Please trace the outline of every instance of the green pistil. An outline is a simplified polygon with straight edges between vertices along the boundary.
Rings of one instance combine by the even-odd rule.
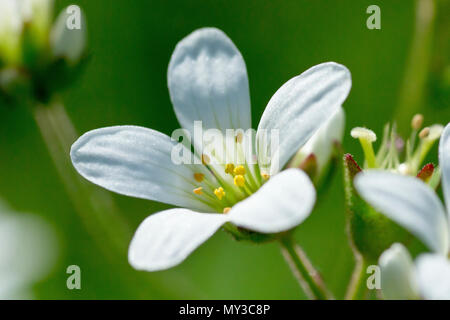
[[[364,138],[359,138],[367,163],[368,168],[375,168],[377,167],[375,154],[373,149],[372,142]]]

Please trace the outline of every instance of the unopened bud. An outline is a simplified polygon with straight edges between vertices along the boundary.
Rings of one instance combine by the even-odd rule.
[[[57,58],[64,58],[72,64],[77,62],[82,56],[85,50],[86,44],[86,25],[83,13],[79,7],[75,5],[71,5],[62,11],[58,17],[56,22],[51,32],[50,41],[53,55]]]
[[[411,127],[416,130],[419,130],[422,126],[424,118],[422,114],[416,114],[413,118],[411,122]]]

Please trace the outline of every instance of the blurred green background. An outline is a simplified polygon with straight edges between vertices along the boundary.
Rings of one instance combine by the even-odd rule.
[[[251,94],[253,123],[255,127],[271,95],[287,80],[316,64],[327,61],[335,61],[346,65],[352,73],[353,87],[344,107],[348,116],[344,148],[362,160],[359,145],[348,136],[353,126],[367,126],[380,133],[385,122],[393,120],[399,103],[414,36],[415,4],[414,0],[392,1],[339,0],[253,1],[220,0],[208,1],[94,0],[56,1],[57,11],[74,2],[82,7],[87,17],[89,33],[89,49],[92,57],[86,70],[76,84],[63,95],[68,113],[80,134],[92,129],[111,125],[130,124],[152,128],[170,135],[178,126],[169,98],[166,82],[167,67],[172,51],[179,40],[195,29],[204,26],[214,26],[224,30],[240,50],[247,64]],[[51,275],[35,286],[37,298],[46,299],[272,299],[298,299],[304,297],[283,258],[277,244],[255,245],[236,242],[223,232],[219,232],[178,267],[167,271],[143,275],[126,265],[120,266],[105,258],[84,229],[63,188],[32,116],[24,109],[0,106],[0,195],[14,208],[20,211],[37,213],[50,222],[57,231],[61,250],[60,258]],[[353,268],[353,257],[346,238],[342,178],[341,171],[335,176],[329,193],[320,198],[313,214],[297,230],[296,237],[338,298],[342,299]],[[418,110],[424,114],[426,124],[437,122],[445,124],[450,120],[449,1],[439,1],[437,8],[427,74],[423,99],[411,105],[411,114]],[[113,195],[133,231],[147,215],[169,207],[162,204]],[[81,266],[82,289],[70,291],[66,286],[66,267],[72,264]],[[369,30],[366,26],[366,7],[376,3],[381,9],[381,30]],[[404,128],[409,125],[409,117],[394,119]],[[126,255],[116,257],[126,263]],[[438,160],[434,150],[431,160]],[[424,63],[419,59],[414,65]]]

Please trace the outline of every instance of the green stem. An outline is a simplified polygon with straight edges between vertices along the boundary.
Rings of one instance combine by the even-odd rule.
[[[367,276],[366,270],[367,268],[367,264],[362,257],[358,256],[356,258],[356,264],[346,295],[346,300],[362,300],[365,298],[367,291],[367,282],[366,284]]]
[[[376,161],[376,157],[373,149],[372,142],[371,143],[368,139],[362,138],[360,138],[360,143],[362,147],[367,163],[368,168],[376,168],[377,166]]]
[[[415,27],[407,64],[406,63],[405,72],[403,83],[400,94],[398,107],[394,118],[399,120],[399,125],[404,127],[398,128],[402,131],[409,129],[405,126],[410,123],[403,120],[412,118],[419,110],[423,101],[425,90],[425,86],[430,62],[431,50],[433,35],[436,5],[434,0],[416,0],[415,16]]]
[[[304,252],[293,240],[291,236],[287,236],[280,239],[283,255],[291,269],[292,272],[297,279],[300,285],[309,299],[313,299],[322,300],[331,299],[332,297],[328,290],[326,288],[318,272],[314,268]]]
[[[101,250],[107,255],[118,253],[122,256],[126,255],[128,242],[131,237],[131,232],[126,223],[120,216],[113,203],[111,196],[102,190],[95,187],[82,179],[74,169],[71,163],[69,154],[71,145],[78,137],[74,128],[62,105],[57,103],[47,106],[39,105],[34,108],[34,116],[58,173],[73,204],[76,211],[79,215],[88,232],[95,241]]]

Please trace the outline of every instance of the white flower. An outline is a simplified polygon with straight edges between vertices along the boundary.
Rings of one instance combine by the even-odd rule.
[[[298,152],[295,156],[291,164],[292,167],[296,167],[309,156],[312,155],[316,156],[318,173],[320,174],[327,165],[332,154],[333,148],[333,144],[336,142],[341,142],[343,137],[345,125],[345,113],[342,107],[338,109],[338,110],[307,142]]]
[[[0,0],[0,60],[2,59],[8,62],[13,61],[18,53],[20,43],[19,38],[20,34],[22,30],[22,16],[19,9],[17,0]]]
[[[41,42],[45,41],[45,35],[49,28],[52,16],[53,0],[0,0],[0,58],[10,62],[15,63],[20,57],[20,52],[21,38],[25,22],[29,25],[37,42]]]
[[[369,171],[358,175],[355,180],[355,186],[363,198],[382,213],[412,233],[431,249],[436,254],[429,254],[421,255],[416,263],[417,273],[416,279],[421,297],[432,299],[450,299],[450,261],[448,260],[450,231],[450,123],[444,128],[439,147],[439,159],[442,172],[442,185],[446,209],[435,192],[426,184],[417,178],[383,171]],[[401,258],[398,247],[388,252],[380,261],[386,265],[390,265],[389,260],[404,265],[407,265],[399,260],[405,261],[408,259]]]
[[[419,255],[414,264],[408,251],[402,244],[396,243],[381,255],[379,261],[379,265],[381,269],[381,285],[383,296],[387,299],[404,300],[409,299],[446,300],[450,299],[450,262],[446,257],[438,254],[432,254],[428,253]]]
[[[47,276],[54,264],[57,253],[54,232],[48,225],[37,216],[14,213],[0,202],[0,300],[9,299],[28,299],[33,298],[32,288],[33,284]]]
[[[57,18],[55,23],[52,28],[50,35],[50,44],[52,51],[54,57],[61,58],[59,57],[65,58],[68,62],[73,64],[79,61],[83,54],[86,48],[87,29],[84,15],[80,8],[76,6],[69,6],[62,11]],[[79,28],[68,29],[67,24],[71,19],[71,15],[78,11],[80,13],[79,17],[80,23]]]
[[[297,169],[290,169],[276,174],[292,156],[340,107],[347,96],[351,86],[350,73],[346,68],[335,63],[325,63],[314,67],[284,84],[270,100],[259,124],[257,138],[265,130],[279,130],[279,145],[271,154],[277,158],[279,166],[275,165],[273,157],[267,165],[268,172],[259,173],[262,168],[258,163],[214,163],[210,157],[218,157],[215,149],[209,150],[207,154],[194,155],[184,146],[182,151],[189,154],[199,164],[177,165],[171,159],[171,151],[179,144],[166,135],[150,129],[132,126],[119,126],[94,130],[85,134],[72,146],[71,155],[73,164],[80,174],[92,182],[112,191],[130,196],[163,202],[184,208],[167,210],[148,217],[139,227],[129,247],[129,262],[137,269],[152,271],[166,269],[179,264],[194,250],[225,224],[225,228],[236,226],[260,233],[277,233],[291,229],[303,221],[310,213],[315,201],[315,189],[305,173]],[[201,119],[204,129],[218,129],[224,135],[227,129],[251,129],[250,98],[246,66],[240,53],[232,42],[222,31],[212,28],[204,28],[194,32],[178,43],[170,61],[168,73],[168,84],[171,98],[179,123],[190,132],[194,132],[194,122]],[[250,140],[246,135],[233,138],[232,148],[244,153],[244,144]],[[257,144],[258,155],[267,153],[268,146]],[[199,141],[194,141],[194,145],[198,146]]]

